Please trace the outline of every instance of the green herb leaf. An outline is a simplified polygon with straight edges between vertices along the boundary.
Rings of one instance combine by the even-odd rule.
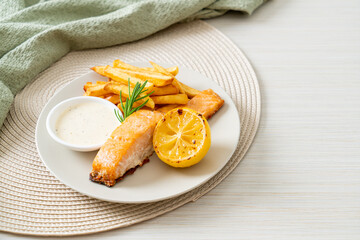
[[[148,97],[154,92],[152,92],[143,96],[139,96],[146,92],[145,86],[148,81],[146,80],[142,85],[138,82],[136,83],[134,87],[133,92],[131,92],[130,83],[130,79],[128,79],[129,98],[126,98],[125,105],[122,99],[122,91],[120,91],[120,101],[123,111],[123,115],[120,114],[120,110],[114,110],[115,114],[117,118],[121,123],[125,121],[125,119],[135,112],[142,108],[149,100],[147,100],[139,106],[135,108],[133,108],[133,104],[138,101]]]

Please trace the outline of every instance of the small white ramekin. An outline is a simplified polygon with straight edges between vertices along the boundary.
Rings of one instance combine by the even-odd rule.
[[[85,152],[93,151],[99,149],[105,142],[99,144],[89,145],[78,145],[69,143],[63,140],[58,137],[55,131],[55,126],[58,119],[63,112],[70,107],[81,103],[90,102],[94,102],[102,104],[108,108],[118,110],[117,106],[110,102],[104,99],[96,97],[82,96],[70,98],[59,103],[50,111],[47,117],[46,122],[46,127],[49,134],[56,142],[72,150],[78,151]],[[121,110],[120,113],[121,115]]]

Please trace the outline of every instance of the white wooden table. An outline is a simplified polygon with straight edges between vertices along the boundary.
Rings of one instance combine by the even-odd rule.
[[[237,13],[230,13],[224,16],[206,21],[230,37],[244,52],[252,63],[258,76],[262,93],[262,118],[259,130],[253,145],[244,159],[233,173],[215,189],[197,201],[155,219],[126,228],[103,233],[67,239],[217,239],[360,239],[360,0],[343,1],[311,0],[286,1],[274,0],[264,5],[250,17]],[[0,239],[26,239],[29,237],[0,233]]]

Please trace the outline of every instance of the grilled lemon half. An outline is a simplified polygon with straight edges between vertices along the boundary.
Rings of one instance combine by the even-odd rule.
[[[171,166],[180,168],[189,167],[201,161],[209,150],[211,143],[211,134],[209,125],[206,119],[202,115],[191,109],[187,108],[178,108],[170,111],[159,121],[154,131],[153,142],[154,149],[157,155],[162,161]]]

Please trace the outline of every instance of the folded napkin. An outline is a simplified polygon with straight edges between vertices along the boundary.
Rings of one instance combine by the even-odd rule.
[[[219,16],[230,10],[242,11],[250,14],[266,0],[263,0],[174,0],[59,0],[1,0],[0,10],[0,127],[1,127],[16,94],[38,74],[72,50],[77,50],[106,47],[141,39],[180,21],[188,21]]]

